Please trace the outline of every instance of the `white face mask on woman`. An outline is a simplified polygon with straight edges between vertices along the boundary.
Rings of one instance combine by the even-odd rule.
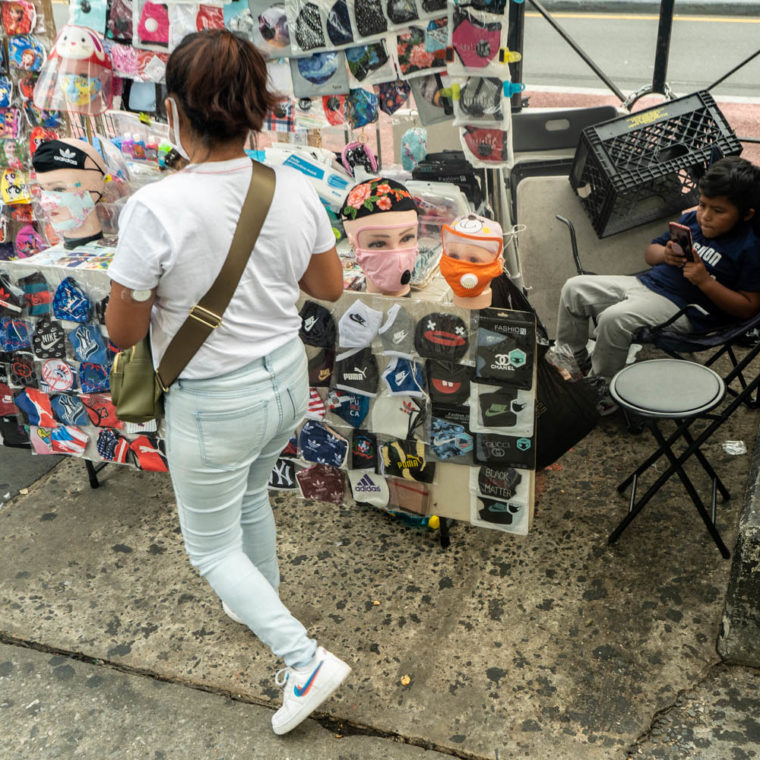
[[[168,99],[170,106],[170,141],[179,154],[186,160],[190,160],[189,155],[183,147],[181,143],[179,128],[179,121],[177,104],[174,98],[170,97]]]

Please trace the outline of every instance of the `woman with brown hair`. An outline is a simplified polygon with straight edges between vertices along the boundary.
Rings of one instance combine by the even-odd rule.
[[[342,292],[342,272],[330,223],[314,189],[300,173],[287,167],[275,167],[275,193],[251,257],[222,319],[165,395],[167,455],[186,549],[191,561],[220,597],[227,615],[249,627],[286,664],[275,680],[284,687],[283,706],[272,717],[273,730],[280,735],[291,730],[331,695],[350,672],[350,667],[312,640],[279,599],[274,520],[267,492],[268,477],[281,451],[306,412],[308,395],[307,360],[298,334],[301,322],[296,307],[300,289],[314,298],[336,300]],[[252,175],[252,163],[244,151],[249,132],[259,133],[267,111],[278,100],[267,88],[266,62],[254,46],[226,30],[210,30],[186,36],[171,55],[167,67],[167,111],[175,145],[191,162],[183,171],[137,190],[122,212],[118,247],[109,272],[113,284],[106,319],[111,339],[121,348],[134,345],[150,331],[154,363],[157,368],[170,340],[215,279],[227,255]]]

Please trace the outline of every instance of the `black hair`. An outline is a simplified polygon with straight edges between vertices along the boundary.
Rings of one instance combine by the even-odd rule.
[[[729,156],[719,160],[710,167],[699,182],[699,191],[708,198],[724,196],[739,210],[740,219],[744,219],[749,210],[754,209],[753,225],[757,228],[758,220],[760,213],[760,168],[739,156]]]

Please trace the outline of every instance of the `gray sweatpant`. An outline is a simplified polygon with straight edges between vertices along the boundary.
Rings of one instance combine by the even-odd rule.
[[[592,373],[609,379],[624,367],[634,331],[641,326],[658,324],[667,320],[680,309],[675,303],[649,289],[634,276],[612,275],[582,275],[568,279],[563,286],[559,305],[556,344],[569,348],[580,365],[589,359],[586,349],[590,327],[589,318],[595,318],[596,326],[591,335],[596,341],[591,357]],[[688,332],[691,328],[688,318],[682,315],[672,326],[675,331]]]

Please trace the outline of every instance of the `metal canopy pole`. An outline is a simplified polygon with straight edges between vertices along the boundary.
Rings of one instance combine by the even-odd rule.
[[[675,0],[661,0],[660,13],[651,92],[666,94],[666,79],[669,57]]]

